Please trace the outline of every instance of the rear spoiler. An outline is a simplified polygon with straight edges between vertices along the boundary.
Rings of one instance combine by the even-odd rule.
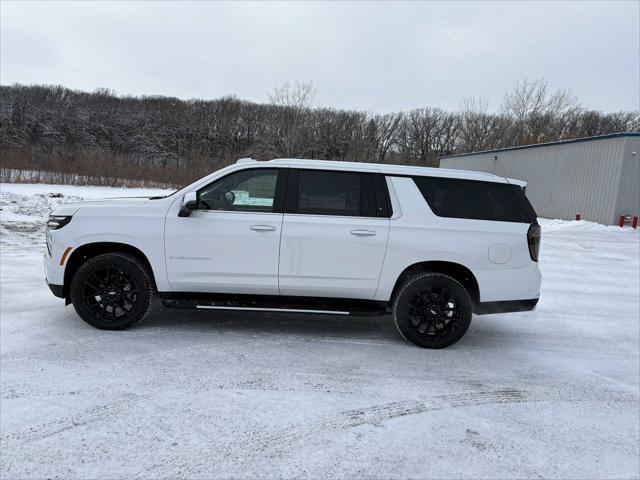
[[[521,180],[509,178],[504,178],[506,179],[508,183],[520,186],[523,189],[525,189],[528,184],[528,182]]]

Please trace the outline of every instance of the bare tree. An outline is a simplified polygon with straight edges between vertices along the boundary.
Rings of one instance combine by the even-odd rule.
[[[370,131],[373,137],[376,151],[376,156],[372,159],[379,163],[384,163],[387,155],[390,150],[397,145],[399,137],[398,136],[399,130],[403,117],[403,113],[392,113],[383,115],[377,115],[370,120]]]
[[[89,92],[74,91],[58,86],[0,86],[0,177],[11,180],[140,185],[144,183],[184,184],[244,156],[266,159],[278,156],[376,162],[390,162],[435,165],[439,156],[451,153],[504,147],[548,140],[565,139],[627,131],[640,131],[640,111],[605,113],[580,108],[574,97],[566,89],[551,94],[545,81],[522,82],[507,94],[502,110],[492,113],[485,100],[465,100],[459,113],[427,107],[404,113],[375,115],[364,112],[312,107],[315,90],[310,81],[275,88],[269,104],[257,104],[229,96],[214,100],[184,100],[158,96],[137,97],[119,96],[106,89]]]
[[[305,121],[312,106],[316,91],[311,80],[307,81],[298,81],[292,86],[288,81],[279,87],[275,87],[269,97],[271,104],[279,107],[276,116],[279,122],[279,127],[274,143],[275,149],[285,157],[303,156],[309,148],[308,138],[304,133]]]
[[[438,109],[424,108],[413,110],[406,115],[404,121],[402,137],[403,148],[407,154],[415,158],[419,164],[426,165],[428,160],[433,156],[433,147],[441,117],[444,112]]]
[[[463,152],[479,151],[489,149],[507,146],[505,139],[509,134],[512,127],[513,119],[505,114],[494,114],[489,112],[489,103],[487,99],[482,97],[477,99],[471,98],[465,98],[462,103],[461,120],[457,148]]]
[[[563,128],[568,118],[580,112],[581,108],[575,96],[567,89],[560,89],[553,93],[549,92],[548,82],[543,79],[531,81],[526,80],[517,83],[512,90],[505,95],[502,112],[513,119],[512,141],[517,145],[543,142],[555,138],[563,138],[566,134]]]

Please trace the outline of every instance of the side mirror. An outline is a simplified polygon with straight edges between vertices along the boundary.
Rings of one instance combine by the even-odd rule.
[[[183,198],[183,202],[180,210],[178,214],[179,217],[186,217],[190,216],[191,212],[197,209],[197,192],[192,191],[185,194]]]

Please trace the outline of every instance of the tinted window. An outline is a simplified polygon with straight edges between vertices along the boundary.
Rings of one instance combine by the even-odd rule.
[[[273,208],[278,174],[277,169],[256,169],[252,170],[244,170],[227,176],[209,185],[200,191],[198,208],[209,210],[267,212],[273,212]]]
[[[301,170],[299,174],[298,187],[298,213],[309,214],[360,216],[361,206],[361,177],[360,173]]]
[[[384,178],[382,175],[375,175],[374,178],[375,189],[376,211],[378,217],[383,217],[387,218],[391,217],[391,208],[385,176]]]
[[[363,174],[355,172],[346,172],[311,170],[299,170],[296,193],[297,195],[295,212],[303,214],[336,215],[341,216],[376,216],[376,203],[373,178],[372,174]]]
[[[500,221],[530,223],[536,220],[534,211],[520,187],[516,185],[435,177],[413,177],[416,184],[434,213],[439,216],[447,217]]]

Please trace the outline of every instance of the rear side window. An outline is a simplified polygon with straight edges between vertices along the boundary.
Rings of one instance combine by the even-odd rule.
[[[367,173],[339,171],[309,170],[291,170],[287,195],[287,213],[342,216],[377,217],[389,217],[389,210],[387,205],[386,192],[378,185],[381,180],[373,174]]]
[[[532,223],[536,221],[536,214],[521,188],[516,185],[468,180],[432,177],[414,177],[414,181],[432,210],[437,215],[443,217],[526,223]]]

